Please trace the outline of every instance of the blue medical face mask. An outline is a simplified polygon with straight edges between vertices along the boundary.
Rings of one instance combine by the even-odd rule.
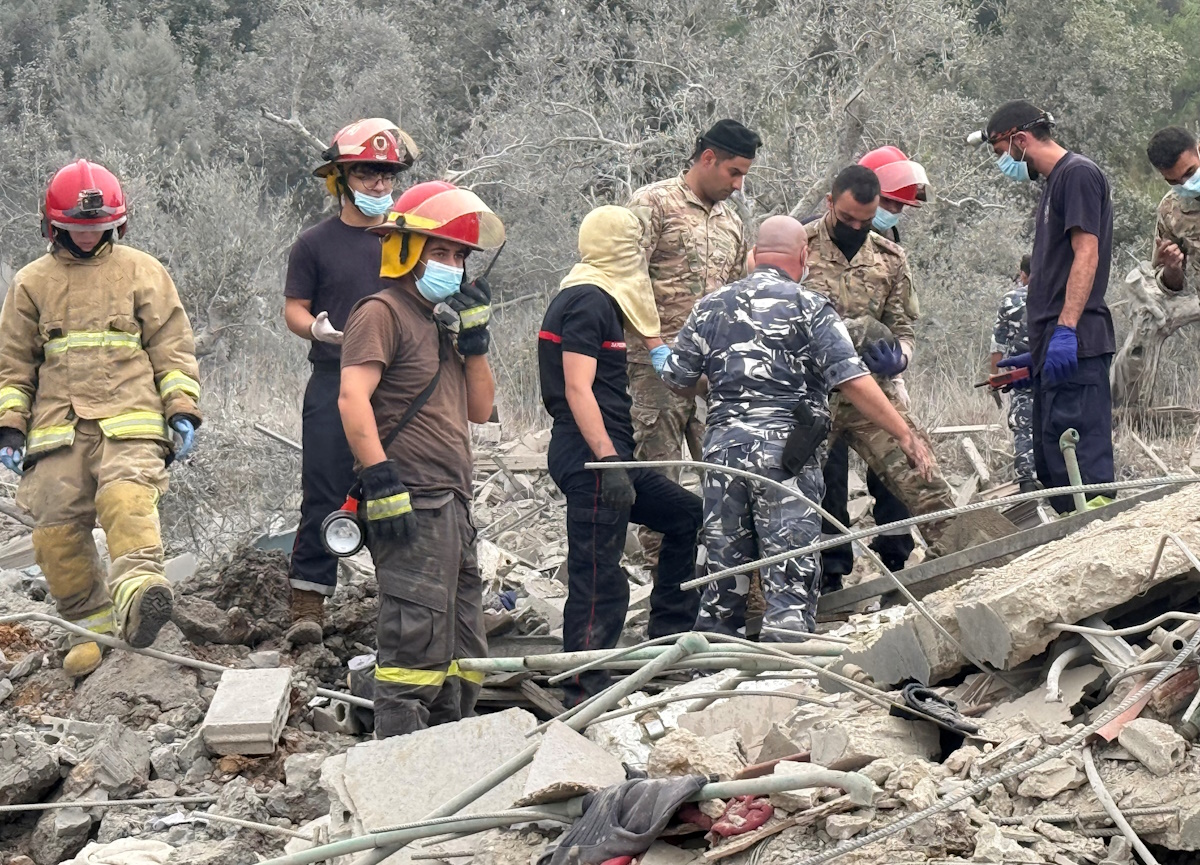
[[[1038,179],[1039,174],[1028,165],[1027,152],[1023,150],[1021,160],[1017,161],[1012,154],[1015,142],[1010,138],[1008,151],[999,157],[998,167],[1003,174],[1013,180],[1023,182],[1027,182]]]
[[[460,291],[464,273],[463,269],[453,268],[436,261],[426,261],[423,275],[416,280],[416,285],[421,296],[431,303],[441,303]]]
[[[392,208],[393,200],[390,193],[379,196],[372,196],[360,191],[354,190],[353,194],[354,204],[365,216],[376,217],[385,215]]]
[[[1013,180],[1023,182],[1029,182],[1031,179],[1028,164],[1025,160],[1017,161],[1007,152],[1000,156],[997,164],[1000,171],[1007,177]]]
[[[872,222],[873,227],[877,232],[882,234],[887,232],[894,228],[898,223],[899,219],[899,214],[893,213],[880,206],[877,210]]]
[[[1191,199],[1196,199],[1200,198],[1200,168],[1191,177],[1182,184],[1172,184],[1172,189],[1181,197]]]

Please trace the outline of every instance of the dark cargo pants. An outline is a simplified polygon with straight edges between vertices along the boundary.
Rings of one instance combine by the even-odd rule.
[[[623,628],[629,604],[629,581],[620,564],[630,520],[664,535],[651,599],[648,635],[653,638],[692,630],[699,609],[699,591],[679,589],[680,584],[694,578],[698,535],[702,519],[701,499],[651,469],[629,471],[637,496],[632,509],[619,511],[606,507],[600,500],[600,472],[582,469],[583,463],[592,457],[561,441],[551,443],[550,466],[552,477],[567,498],[568,596],[564,610],[564,651],[615,648]],[[608,686],[612,677],[607,670],[590,671],[565,683],[566,701],[570,706]]]
[[[840,438],[831,443],[823,470],[825,493],[821,506],[845,525],[849,525],[848,498],[849,447],[844,439]],[[874,498],[873,516],[876,526],[909,518],[911,514],[901,501],[891,492],[875,472],[868,469],[867,480],[868,493]],[[869,544],[891,571],[902,570],[916,543],[909,528],[890,534],[876,535]],[[853,550],[849,543],[822,551],[823,587],[827,592],[841,588],[841,578],[850,573],[853,567]],[[832,537],[840,533],[826,520],[822,519],[822,534]]]
[[[324,549],[321,539],[321,524],[328,515],[342,506],[355,479],[353,457],[346,439],[338,406],[340,386],[340,370],[335,363],[315,364],[304,395],[302,422],[302,494],[301,517],[294,544],[289,569],[290,583],[293,589],[311,591],[330,597],[334,592],[337,580],[337,558]]]
[[[488,656],[482,608],[482,585],[475,549],[476,532],[465,505],[456,498],[436,509],[414,507],[414,524],[409,543],[390,541],[370,543],[379,586],[380,604],[377,628],[377,661],[374,686],[375,737],[381,739],[472,716],[484,675],[459,670],[457,659]]]
[[[1034,456],[1039,481],[1047,488],[1070,485],[1065,460],[1059,446],[1060,436],[1069,428],[1076,429],[1080,437],[1076,452],[1082,479],[1085,484],[1110,482],[1114,480],[1111,398],[1109,375],[1110,355],[1079,359],[1077,371],[1069,380],[1052,385],[1045,384],[1040,376],[1034,381],[1032,417],[1034,436]],[[1074,511],[1074,504],[1071,495],[1049,497],[1051,504],[1059,514]],[[1104,492],[1092,492],[1088,498],[1104,495]]]

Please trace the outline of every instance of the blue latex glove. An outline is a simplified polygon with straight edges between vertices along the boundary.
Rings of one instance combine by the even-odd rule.
[[[24,454],[24,448],[5,447],[0,449],[0,463],[11,471],[18,475],[23,475],[22,463]]]
[[[176,415],[170,421],[170,425],[180,436],[182,440],[175,453],[175,459],[181,461],[187,457],[194,446],[195,434],[195,428],[191,420],[184,416]]]
[[[1007,387],[1019,389],[1029,389],[1032,385],[1032,370],[1033,364],[1031,352],[1027,352],[1016,355],[1001,360],[997,363],[997,367],[1004,368],[1026,368],[1030,369],[1030,376],[1026,378],[1012,383]]]
[[[885,377],[890,377],[901,374],[907,367],[907,361],[899,344],[884,339],[880,339],[864,346],[861,355],[867,367],[873,374]]]
[[[1042,371],[1048,385],[1065,381],[1073,376],[1078,367],[1078,347],[1076,329],[1063,325],[1057,325],[1048,345]]]
[[[652,365],[656,373],[661,377],[672,352],[671,348],[665,344],[652,349],[649,353]]]

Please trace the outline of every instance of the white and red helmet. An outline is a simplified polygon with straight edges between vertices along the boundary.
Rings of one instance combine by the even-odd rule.
[[[354,122],[338,131],[329,146],[321,155],[325,161],[312,172],[317,177],[327,177],[334,174],[340,165],[348,167],[356,163],[369,164],[384,164],[394,166],[398,171],[409,168],[419,153],[414,141],[394,123],[384,118],[369,118]]]
[[[919,207],[926,198],[926,188],[929,183],[925,170],[919,163],[910,160],[899,148],[889,145],[872,150],[859,159],[859,165],[872,169],[879,179],[882,197],[908,206]]]

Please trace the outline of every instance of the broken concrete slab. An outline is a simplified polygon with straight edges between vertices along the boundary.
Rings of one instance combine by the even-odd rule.
[[[763,738],[762,745],[753,761],[761,763],[779,759],[798,753],[807,749],[798,745],[790,735],[788,730],[775,722]]]
[[[620,760],[560,721],[552,721],[543,733],[538,750],[529,768],[528,776],[521,799],[515,803],[517,807],[561,801],[624,782],[627,776]]]
[[[1092,663],[1065,670],[1060,679],[1061,701],[1047,702],[1045,688],[1036,688],[1019,698],[996,705],[982,716],[983,720],[989,722],[1004,721],[1023,714],[1036,724],[1069,724],[1073,719],[1073,707],[1078,704],[1086,688],[1103,673],[1103,668]]]
[[[174,710],[191,708],[200,711],[203,706],[196,684],[196,673],[191,669],[138,654],[118,651],[108,654],[99,669],[76,686],[70,715],[80,720],[102,722],[111,714],[123,723],[135,728],[157,721],[166,713]],[[172,624],[166,624],[154,644],[155,649],[186,655],[179,630]]]
[[[408,818],[403,815],[424,815],[462,791],[531,743],[524,735],[538,725],[535,717],[525,710],[511,709],[377,741],[365,742],[327,760],[322,768],[321,783],[330,793],[331,839],[374,832]],[[526,767],[463,810],[463,815],[505,810],[521,796],[529,773]]]
[[[1155,775],[1161,777],[1166,776],[1185,761],[1187,753],[1187,743],[1173,728],[1161,722],[1146,718],[1138,718],[1129,722],[1123,727],[1118,736],[1118,741],[1130,754]]]
[[[833,839],[839,841],[846,840],[868,829],[875,818],[875,809],[868,809],[848,813],[831,815],[826,819],[824,828],[827,834]]]
[[[1025,773],[1017,789],[1017,795],[1038,799],[1050,799],[1067,790],[1082,786],[1086,781],[1086,776],[1076,761],[1069,757],[1059,757],[1047,761]]]
[[[0,805],[24,804],[37,801],[60,779],[59,762],[52,749],[37,737],[28,732],[0,733]]]
[[[272,754],[287,717],[291,686],[291,668],[272,669],[242,669],[228,670],[223,673],[201,728],[205,744],[215,754]]]
[[[1004,836],[1000,828],[989,821],[982,825],[976,833],[975,848],[971,861],[987,863],[1031,863],[1033,865],[1040,865],[1044,862],[1039,854],[1022,847],[1019,843]]]
[[[825,788],[816,787],[781,791],[769,794],[769,800],[773,806],[790,812],[798,812],[807,810],[819,803]],[[812,768],[811,764],[786,761],[782,761],[775,766],[772,771],[772,776],[784,776],[805,775],[811,773]]]
[[[101,733],[95,735],[85,756],[71,771],[62,790],[69,798],[78,798],[87,791],[98,788],[115,798],[124,798],[143,789],[149,778],[151,762],[151,748],[145,738],[129,730],[114,720],[110,720]]]
[[[1034,549],[1002,567],[983,570],[967,581],[928,596],[923,600],[929,613],[975,657],[1008,670],[1041,653],[1059,634],[1048,627],[1055,623],[1072,623],[1107,611],[1190,569],[1190,563],[1174,545],[1168,544],[1153,579],[1149,567],[1164,532],[1174,532],[1187,544],[1200,547],[1200,489],[1190,487],[1091,523],[1068,536]],[[909,609],[901,620],[876,632],[843,653],[841,664],[852,663],[868,671],[879,685],[891,685],[912,677],[928,685],[952,675],[968,662],[919,612]]]
[[[925,721],[912,721],[885,715],[864,715],[845,719],[820,721],[810,731],[811,763],[852,771],[867,765],[882,757],[897,757],[907,755],[931,759],[940,751],[940,735],[937,726]]]
[[[677,725],[681,728],[690,730],[700,736],[716,735],[730,729],[737,730],[746,753],[758,753],[765,738],[775,724],[786,719],[796,707],[797,699],[787,697],[744,696],[720,700],[702,711],[685,713],[678,718]],[[781,694],[804,694],[810,691],[804,686],[800,685],[779,690]]]
[[[746,764],[737,730],[728,730],[718,735],[705,737],[699,736],[689,730],[677,728],[655,743],[650,753],[647,770],[651,778],[697,774],[703,775],[716,774],[724,781],[732,779]]]

